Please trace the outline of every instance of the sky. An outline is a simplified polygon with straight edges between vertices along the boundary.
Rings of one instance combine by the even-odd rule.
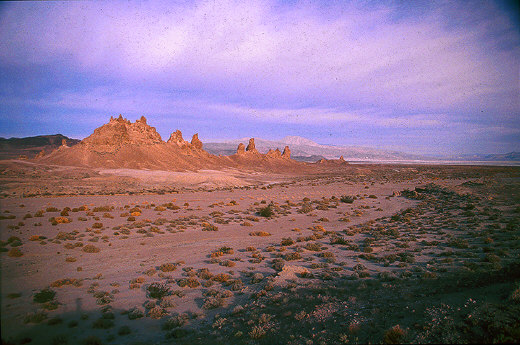
[[[124,1],[10,2],[0,4],[0,137],[18,137],[59,133],[78,139],[85,138],[112,116],[121,115],[133,121],[143,115],[166,141],[171,133],[179,128],[187,139],[197,132],[203,143],[249,137],[276,140],[289,135],[301,136],[323,144],[373,147],[422,154],[500,153],[520,151],[520,12],[515,2],[471,1],[241,1]]]

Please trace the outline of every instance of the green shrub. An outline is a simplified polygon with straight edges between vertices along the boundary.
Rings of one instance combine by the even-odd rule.
[[[54,299],[56,292],[50,289],[50,288],[46,288],[37,293],[33,296],[33,301],[37,303],[43,303],[48,302]]]

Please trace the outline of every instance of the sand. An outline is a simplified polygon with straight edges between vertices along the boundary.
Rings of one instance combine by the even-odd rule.
[[[130,342],[167,343],[173,338],[186,343],[204,343],[209,339],[226,343],[232,337],[238,344],[279,338],[302,343],[308,342],[294,329],[283,328],[284,318],[272,311],[272,321],[257,321],[263,307],[280,298],[293,298],[296,287],[313,291],[311,287],[403,277],[438,277],[466,266],[468,260],[477,264],[497,260],[504,267],[517,261],[520,249],[517,244],[519,171],[513,168],[366,166],[350,167],[337,171],[305,175],[253,174],[234,170],[220,171],[176,172],[124,169],[91,170],[37,166],[14,162],[8,169],[19,174],[2,174],[5,196],[1,200],[0,238],[5,249],[1,254],[2,339],[18,343],[29,337],[32,344],[63,343],[76,344],[93,335],[102,343],[125,344]],[[332,311],[319,317],[307,311],[303,319],[311,325],[322,317],[326,320],[353,318],[355,308],[362,314],[362,307],[350,298],[329,303]],[[163,284],[174,294],[159,299],[150,297],[148,289],[153,283]],[[49,286],[56,294],[49,304],[34,302],[34,295]],[[188,319],[185,325],[164,330],[166,319],[185,313]],[[50,196],[23,197],[38,181],[44,184]],[[509,222],[516,232],[480,234],[483,230],[496,226],[504,230]],[[345,339],[363,342],[375,339],[345,330]],[[244,306],[253,313],[232,322],[236,306]],[[323,340],[339,339],[341,333],[333,327],[318,337]],[[214,275],[227,273],[230,284],[202,274],[200,269],[207,269]],[[142,310],[144,317],[131,321],[127,313],[134,308]],[[507,252],[481,250],[499,242],[507,247]],[[52,175],[72,177],[58,187],[53,186]],[[474,252],[473,256],[464,254],[443,261],[449,251],[459,253]],[[202,285],[191,288],[182,286],[188,277]],[[87,181],[93,182],[84,191],[95,195],[76,195]],[[348,303],[353,314],[340,314],[343,303]],[[130,194],[121,195],[111,192],[129,186]],[[88,245],[94,245],[100,252],[90,253],[82,250]],[[8,256],[13,247],[19,249],[23,257]],[[269,206],[273,216],[263,217],[260,211]],[[45,313],[45,320],[30,319],[37,312]],[[352,203],[341,202],[342,195],[355,197]],[[105,317],[107,329],[95,328],[105,324],[96,320]],[[53,224],[60,216],[71,222]],[[129,326],[131,334],[123,334],[122,326]],[[170,262],[174,271],[161,270]],[[40,175],[28,177],[28,171],[35,171]],[[76,284],[62,286],[66,279]],[[179,329],[195,332],[184,335]]]

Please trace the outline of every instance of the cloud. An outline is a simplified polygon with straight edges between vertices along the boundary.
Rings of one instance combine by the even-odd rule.
[[[382,6],[374,7],[352,4],[321,6],[311,4],[288,6],[269,1],[203,1],[195,3],[165,4],[158,3],[153,6],[124,2],[106,3],[90,2],[48,4],[36,6],[23,3],[7,6],[2,13],[0,32],[3,38],[1,58],[4,63],[29,63],[45,65],[52,61],[59,61],[85,71],[132,82],[157,83],[164,87],[199,91],[210,94],[232,94],[243,102],[300,102],[313,96],[316,103],[325,105],[336,102],[366,106],[374,103],[399,110],[428,111],[442,111],[452,107],[467,109],[473,106],[518,111],[518,100],[510,96],[518,91],[519,37],[516,29],[497,8],[486,4],[486,17],[470,3],[464,12],[468,18],[462,27],[457,25],[452,13],[463,9],[444,6],[410,20],[395,19],[396,9]],[[497,47],[497,41],[505,43],[502,47]]]
[[[397,3],[246,1],[223,0],[187,2],[158,1],[150,2],[13,2],[0,7],[0,70],[0,104],[5,108],[2,114],[12,122],[29,117],[22,112],[30,105],[32,113],[51,118],[56,113],[138,116],[143,115],[167,124],[182,118],[209,124],[227,122],[229,128],[247,123],[275,130],[282,128],[297,131],[305,128],[318,137],[330,139],[308,128],[317,127],[335,135],[329,142],[345,140],[339,128],[359,131],[359,137],[378,144],[384,136],[387,145],[409,134],[409,148],[421,140],[434,149],[440,141],[444,147],[491,145],[492,137],[505,133],[513,137],[520,126],[520,36],[518,20],[510,16],[499,2],[427,2],[404,6]]]

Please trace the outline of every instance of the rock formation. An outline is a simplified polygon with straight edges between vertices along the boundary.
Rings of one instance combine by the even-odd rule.
[[[148,145],[158,144],[163,142],[161,137],[157,132],[155,128],[148,125],[145,117],[141,117],[141,119],[133,123],[125,119],[121,115],[116,119],[111,116],[109,123],[95,129],[93,134],[82,141],[81,144],[89,146],[92,149],[96,151],[102,151],[109,148],[113,149],[125,144]]]
[[[246,152],[254,153],[258,153],[255,146],[254,138],[250,138],[248,145],[246,148]]]
[[[196,133],[190,142],[183,139],[181,131],[177,130],[171,134],[167,142],[163,141],[155,128],[147,124],[146,118],[142,117],[133,123],[120,116],[116,118],[111,117],[109,122],[94,130],[93,134],[86,138],[78,144],[71,147],[63,146],[44,156],[39,154],[38,161],[44,163],[62,165],[82,166],[94,168],[114,168],[172,170],[180,171],[206,169],[222,169],[227,168],[244,169],[256,171],[300,171],[307,168],[305,163],[297,162],[290,159],[290,150],[286,146],[282,154],[279,149],[270,150],[267,154],[260,154],[256,148],[254,138],[250,139],[246,149],[245,144],[239,144],[235,155],[218,157],[210,154],[203,149],[203,144]]]
[[[64,147],[68,147],[67,144],[67,143],[66,139],[62,139],[61,146]]]
[[[282,156],[282,154],[278,148],[275,150],[274,150],[271,149],[267,152],[266,157],[273,158],[281,158]]]
[[[238,147],[237,148],[236,154],[241,155],[245,154],[245,145],[243,143],[239,143]]]
[[[171,133],[170,137],[167,142],[168,143],[175,144],[180,147],[184,147],[187,146],[188,142],[183,139],[182,133],[181,131],[177,129],[176,131]]]
[[[282,158],[290,159],[291,153],[290,148],[289,150],[289,146],[285,146],[284,150],[282,154]]]
[[[203,146],[203,143],[199,140],[198,135],[198,133],[194,134],[191,141],[191,145],[195,148],[197,149],[202,150]]]

